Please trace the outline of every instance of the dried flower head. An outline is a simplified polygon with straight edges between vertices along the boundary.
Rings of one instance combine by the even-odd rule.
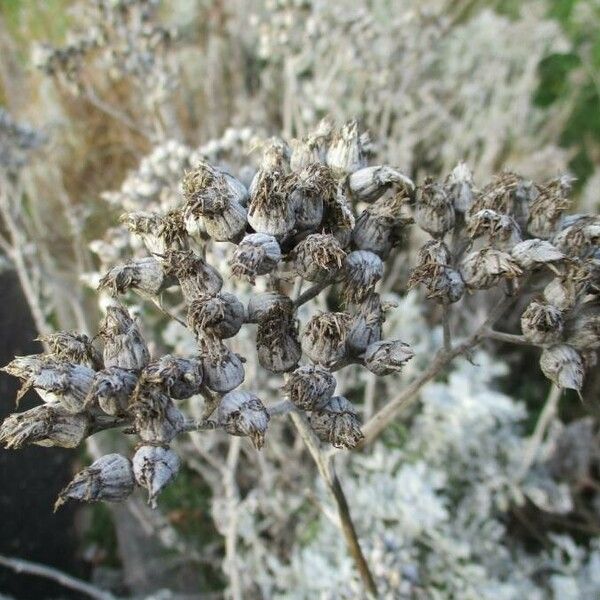
[[[460,162],[452,171],[446,179],[444,186],[449,199],[457,212],[464,214],[468,212],[473,202],[474,193],[473,188],[473,178],[472,173],[468,167],[464,162]]]
[[[343,364],[347,356],[346,340],[349,330],[351,318],[347,313],[339,312],[317,314],[308,321],[301,338],[302,349],[312,361],[327,368],[334,368]]]
[[[556,232],[562,215],[569,207],[571,202],[568,197],[573,179],[566,174],[544,185],[537,186],[538,193],[532,200],[530,205],[529,218],[527,225],[527,231],[532,235],[538,238],[547,239],[551,238]]]
[[[568,220],[563,220],[563,229],[555,235],[552,241],[557,248],[569,256],[584,258],[594,253],[600,244],[600,218],[596,215],[580,215]]]
[[[175,477],[179,470],[181,462],[179,456],[171,449],[163,446],[147,445],[142,445],[136,451],[133,458],[133,473],[137,484],[148,490],[148,502],[154,509],[157,506],[156,499],[161,492]]]
[[[569,345],[582,352],[596,351],[600,349],[600,301],[596,299],[581,304],[576,312],[566,326],[566,341]]]
[[[165,393],[156,387],[152,386],[144,387],[138,385],[129,407],[129,411],[133,418],[135,431],[143,442],[155,444],[169,444],[173,438],[182,431],[185,421],[184,416]]]
[[[557,272],[555,265],[561,263],[567,257],[548,241],[539,239],[530,239],[516,244],[510,251],[512,256],[520,267],[524,270],[532,270],[541,266],[547,266],[555,272]]]
[[[302,354],[300,343],[298,339],[298,326],[292,310],[287,304],[275,303],[258,319],[258,325],[256,341],[257,357],[260,365],[270,371],[276,373],[286,372],[294,368],[300,359]]]
[[[63,331],[40,336],[39,340],[47,344],[51,356],[59,361],[64,361],[76,363],[84,365],[96,370],[103,368],[102,354],[93,346],[91,339],[86,335],[73,332]]]
[[[364,437],[360,428],[360,422],[356,410],[350,401],[342,396],[335,396],[319,402],[313,409],[310,416],[310,424],[321,441],[329,443],[338,448],[345,448],[354,449]]]
[[[503,279],[512,279],[520,277],[523,272],[511,255],[505,252],[488,247],[480,250],[471,252],[461,261],[460,268],[461,277],[468,288],[473,290],[482,289],[487,289],[497,284]]]
[[[483,209],[471,215],[468,223],[467,232],[472,239],[484,237],[487,242],[497,248],[509,251],[513,246],[521,241],[521,231],[519,226],[512,216],[498,213],[490,209]]]
[[[222,339],[233,337],[238,333],[245,319],[245,310],[243,305],[236,296],[227,292],[222,292],[213,296],[200,296],[194,299],[189,305],[187,317],[189,328],[199,337],[206,335],[212,336]]]
[[[336,380],[332,373],[322,367],[315,365],[308,365],[299,367],[289,375],[283,389],[294,405],[302,410],[312,411],[316,404],[327,400],[332,397],[336,386]]]
[[[414,356],[414,352],[411,350],[409,345],[399,340],[387,340],[373,343],[366,350],[364,356],[364,360],[366,368],[373,373],[380,376],[385,376],[400,371],[403,366]]]
[[[527,340],[540,345],[551,344],[558,342],[561,338],[563,330],[563,319],[561,311],[552,305],[535,301],[532,301],[523,313],[521,317],[521,327],[523,334]]]
[[[384,312],[379,294],[373,293],[367,297],[357,306],[356,311],[352,316],[350,327],[347,338],[347,346],[350,353],[356,356],[364,353],[369,345],[380,340],[382,335],[382,326],[384,319]]]
[[[153,361],[146,366],[140,375],[140,385],[145,387],[150,386],[155,386],[162,390],[171,398],[177,400],[183,400],[200,393],[203,381],[202,364],[197,358],[186,358],[169,355],[163,355],[157,360]]]
[[[545,376],[560,388],[573,389],[580,392],[582,387],[585,373],[584,365],[582,357],[572,346],[565,344],[559,344],[544,349],[540,359],[540,367]]]
[[[374,290],[376,283],[382,278],[384,269],[382,259],[376,254],[372,252],[364,250],[357,250],[348,254],[344,261],[344,296],[348,302],[352,302],[359,303],[370,295]]]
[[[248,222],[256,232],[271,235],[279,238],[287,234],[295,227],[295,206],[290,200],[293,178],[280,171],[261,170],[256,174],[250,189],[250,200],[248,210]]]
[[[204,382],[208,388],[215,392],[222,393],[228,392],[239,386],[244,381],[245,373],[242,361],[239,356],[231,351],[219,340],[211,340],[203,339],[199,340],[200,346],[200,355],[204,378]]]
[[[299,230],[306,230],[313,229],[319,226],[323,218],[325,205],[333,201],[337,193],[337,182],[330,168],[326,165],[319,163],[313,163],[306,166],[296,174],[292,184],[293,190],[290,200],[295,207],[295,227]]]
[[[218,422],[229,434],[239,436],[246,436],[250,438],[254,446],[259,449],[263,446],[265,434],[270,418],[266,408],[258,397],[254,393],[243,391],[234,391],[226,394],[221,400],[218,407]]]
[[[166,275],[163,265],[156,259],[152,257],[147,257],[128,262],[124,265],[114,266],[100,281],[98,289],[109,289],[113,295],[123,294],[130,290],[134,291],[146,296],[157,296],[168,287],[174,284],[174,279]]]
[[[295,247],[292,254],[293,262],[295,271],[306,280],[314,282],[332,281],[337,278],[342,266],[346,253],[342,248],[338,240],[331,234],[311,234]]]
[[[101,408],[104,413],[115,416],[122,416],[126,415],[129,407],[130,399],[136,387],[138,380],[137,376],[131,371],[117,367],[110,367],[95,374],[91,388],[88,393],[85,403],[86,407],[97,405]]]
[[[347,184],[351,195],[356,201],[373,202],[377,200],[389,189],[393,186],[397,186],[402,188],[405,194],[409,195],[414,192],[415,186],[412,180],[397,170],[387,166],[372,166],[360,169],[351,174],[348,178]]]
[[[280,305],[285,310],[289,312],[293,312],[293,302],[288,296],[275,292],[263,292],[251,296],[248,303],[247,312],[247,318],[250,323],[258,323],[263,316],[275,305]]]
[[[434,237],[441,237],[455,226],[455,209],[443,186],[428,178],[417,192],[415,219],[416,224],[422,229]]]
[[[267,274],[272,272],[276,269],[282,258],[281,250],[277,241],[273,236],[259,233],[246,235],[238,245],[235,250],[230,262],[231,268],[231,272],[234,277],[245,279],[254,285],[257,276]]]
[[[332,170],[341,175],[347,175],[351,174],[365,166],[365,154],[363,149],[360,135],[358,129],[358,125],[356,121],[350,121],[344,125],[340,131],[335,134],[327,152],[327,163]]]

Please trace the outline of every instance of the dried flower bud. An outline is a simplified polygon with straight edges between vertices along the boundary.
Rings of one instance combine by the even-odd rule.
[[[317,282],[332,281],[337,278],[346,254],[337,239],[331,234],[311,234],[296,246],[292,253],[295,272],[308,281]]]
[[[467,230],[469,236],[473,239],[480,237],[484,237],[488,243],[499,249],[509,251],[513,246],[521,241],[521,230],[517,223],[511,216],[498,213],[490,209],[484,209],[472,215],[469,219]]]
[[[19,449],[27,444],[34,444],[47,447],[54,447],[75,448],[87,437],[89,428],[89,416],[83,413],[73,414],[68,411],[58,404],[44,404],[24,412],[12,414],[5,419],[0,428],[0,443],[8,449]]]
[[[566,340],[568,344],[581,352],[595,351],[600,349],[600,301],[594,300],[582,304],[578,309],[572,320],[566,325],[567,333]]]
[[[472,252],[461,261],[460,272],[463,280],[468,288],[473,289],[487,289],[494,286],[503,278],[512,279],[522,276],[522,271],[514,259],[508,254],[502,251],[491,248],[484,248],[480,250]]]
[[[573,389],[579,392],[582,388],[585,371],[583,361],[581,355],[571,346],[564,344],[552,346],[543,350],[540,360],[540,367],[545,376],[561,388]]]
[[[149,361],[149,350],[137,324],[131,317],[125,308],[117,305],[109,306],[100,327],[100,334],[104,339],[105,344],[103,353],[105,367],[116,367],[136,371],[141,370]]]
[[[138,448],[133,458],[133,472],[135,477],[135,481],[142,487],[148,490],[148,502],[154,509],[157,506],[156,499],[161,492],[175,477],[179,470],[181,462],[177,454],[172,449],[160,446],[148,445],[144,445]]]
[[[202,296],[194,300],[189,306],[187,318],[189,326],[199,338],[206,335],[222,339],[233,337],[238,333],[244,321],[245,315],[244,307],[234,295],[226,292],[222,292],[214,296]]]
[[[300,140],[294,139],[291,140],[291,148],[290,167],[293,172],[299,172],[309,166],[320,162],[319,149],[315,139],[307,137]]]
[[[86,398],[91,388],[95,373],[92,369],[83,365],[68,363],[57,363],[45,365],[31,377],[29,384],[33,386],[43,400],[48,403],[60,403],[68,412],[75,413],[83,411]]]
[[[218,407],[218,422],[230,435],[250,437],[255,448],[260,449],[264,443],[264,439],[270,417],[265,407],[261,401],[255,394],[244,391],[234,391],[226,394],[221,400]]]
[[[307,166],[300,171],[292,181],[293,189],[290,200],[295,207],[295,227],[299,230],[313,229],[319,226],[323,218],[325,204],[329,204],[335,199],[337,192],[337,182],[332,173],[330,168],[320,163],[315,163]]]
[[[344,261],[344,295],[347,301],[357,303],[368,297],[373,291],[376,284],[382,277],[384,268],[381,258],[376,254],[372,252],[363,250],[357,250],[348,254]]]
[[[166,272],[176,277],[180,284],[182,292],[188,304],[199,296],[208,295],[214,295],[220,292],[223,284],[222,278],[216,269],[206,263],[203,258],[191,251],[171,251],[165,257]]]
[[[329,443],[338,448],[354,449],[364,437],[360,428],[360,423],[358,415],[352,403],[343,396],[335,396],[317,403],[310,416],[310,424],[321,441]]]
[[[129,289],[147,296],[157,296],[168,287],[174,284],[174,278],[166,276],[162,263],[152,257],[148,257],[128,262],[124,265],[115,266],[101,279],[99,284],[98,289],[110,289],[114,295],[126,293]]]
[[[347,346],[350,353],[354,355],[359,355],[363,353],[369,345],[380,340],[382,333],[382,324],[384,320],[384,313],[379,294],[372,293],[358,306],[356,314],[352,316],[350,328],[347,338]]]
[[[276,239],[270,235],[259,233],[246,235],[235,249],[233,256],[230,261],[232,276],[245,279],[254,285],[256,276],[263,275],[270,273],[276,269],[282,257],[280,247]]]
[[[582,215],[565,222],[565,227],[554,237],[553,242],[555,246],[569,256],[581,257],[585,257],[593,253],[600,244],[600,217],[596,215]]]
[[[448,176],[445,182],[444,186],[449,199],[456,211],[463,214],[467,212],[473,203],[473,179],[471,171],[464,162],[460,162]]]
[[[365,365],[368,370],[377,375],[383,376],[397,372],[414,356],[414,352],[411,350],[409,345],[398,340],[391,340],[372,343],[366,350],[364,357]]]
[[[244,367],[239,356],[230,350],[221,341],[207,340],[200,340],[201,350],[201,359],[204,378],[204,382],[208,388],[215,392],[222,393],[228,392],[239,386],[243,382],[245,375]]]
[[[256,232],[263,233],[278,237],[284,236],[294,228],[295,220],[295,206],[290,200],[290,184],[292,180],[280,171],[258,171],[252,183],[250,201],[248,211],[248,222]]]
[[[555,264],[563,261],[566,257],[564,254],[549,242],[541,239],[530,239],[517,244],[512,249],[510,253],[520,267],[525,270],[530,270],[540,266],[546,265],[556,272]]]
[[[54,507],[55,511],[69,499],[87,502],[105,501],[112,502],[120,502],[129,496],[134,488],[134,478],[132,468],[129,459],[116,453],[103,456],[86,468],[78,473],[74,478],[60,493]]]
[[[291,150],[285,140],[277,137],[270,137],[264,144],[260,167],[261,171],[278,171],[286,175],[289,173],[290,167],[289,163],[291,154]]]
[[[47,344],[52,357],[60,361],[65,361],[84,365],[96,370],[103,368],[103,361],[100,352],[95,348],[87,335],[73,332],[62,331],[56,333],[40,336],[39,340]]]
[[[350,243],[355,223],[355,219],[350,206],[343,190],[343,186],[339,185],[335,197],[329,201],[325,201],[322,228],[324,233],[333,234],[338,240],[342,248],[346,248]]]
[[[588,282],[588,273],[584,265],[579,264],[576,262],[569,262],[563,265],[562,273],[551,281],[544,289],[544,297],[546,301],[563,311],[571,310],[577,303],[581,296],[585,293]]]
[[[415,221],[418,226],[429,233],[434,237],[441,237],[447,232],[453,228],[455,223],[455,213],[454,208],[442,185],[434,182],[429,179],[418,189],[415,214]]]
[[[182,431],[185,420],[184,416],[165,393],[155,387],[138,387],[128,410],[134,419],[135,430],[139,437],[145,442],[156,444],[167,444]]]
[[[151,385],[159,387],[171,398],[177,400],[183,400],[199,393],[201,389],[203,380],[202,366],[199,360],[179,357],[171,355],[165,355],[147,365],[140,375],[140,386],[146,386]]]
[[[563,330],[563,320],[561,311],[557,308],[551,305],[538,302],[532,301],[524,312],[521,317],[521,328],[524,336],[527,340],[540,345],[556,343],[560,340]]]
[[[350,325],[350,316],[342,312],[336,313],[324,313],[313,316],[308,322],[303,333],[301,342],[303,350],[313,362],[328,368],[335,368],[343,364],[347,357],[346,341]]]
[[[347,175],[353,173],[365,166],[365,158],[358,129],[358,125],[356,121],[350,121],[344,125],[339,133],[335,134],[332,140],[327,153],[327,163],[333,171],[340,175]]]
[[[289,398],[297,408],[308,411],[313,410],[314,406],[321,401],[325,401],[332,397],[336,386],[336,380],[332,373],[319,366],[313,365],[307,365],[298,368],[290,374],[283,388]]]
[[[296,366],[301,357],[302,352],[298,337],[297,324],[292,309],[281,303],[276,303],[259,318],[256,342],[258,362],[263,368],[276,373],[287,372]]]
[[[136,375],[130,371],[116,367],[111,367],[96,373],[90,390],[85,402],[86,406],[96,403],[106,414],[117,416],[121,416],[126,414],[129,406],[130,399],[134,391],[138,381]]]
[[[370,167],[365,167],[352,173],[348,178],[348,187],[352,196],[356,201],[373,202],[378,199],[393,185],[403,186],[402,187],[407,195],[413,194],[415,186],[412,180],[397,170],[387,166],[372,166]]]
[[[293,301],[287,296],[274,292],[265,292],[252,295],[248,303],[247,314],[248,321],[252,323],[258,323],[264,314],[275,305],[281,305],[282,308],[290,312],[293,310]]]
[[[186,232],[183,215],[178,211],[172,211],[166,215],[139,211],[126,214],[120,219],[130,231],[141,238],[148,251],[152,254],[162,256],[169,250],[183,247],[185,243]]]
[[[536,187],[538,188],[538,195],[531,201],[529,218],[527,229],[530,234],[538,238],[549,239],[555,234],[561,217],[565,210],[570,206],[571,202],[567,197],[571,189],[572,178],[568,176],[562,176],[550,182],[546,185]]]

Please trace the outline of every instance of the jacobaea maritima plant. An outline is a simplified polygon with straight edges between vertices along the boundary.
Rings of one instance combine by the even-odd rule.
[[[349,548],[367,588],[374,591],[374,582],[360,550],[339,482],[319,444],[351,450],[372,442],[421,389],[454,359],[487,338],[541,347],[540,369],[559,387],[581,391],[585,372],[595,364],[600,338],[600,220],[597,216],[567,215],[569,182],[566,176],[540,185],[507,171],[479,190],[466,165],[460,164],[442,181],[427,179],[418,187],[396,167],[366,164],[372,143],[353,121],[338,129],[325,120],[308,137],[290,142],[275,138],[264,145],[263,161],[248,187],[227,170],[200,160],[185,174],[181,186],[183,202],[163,212],[132,212],[123,216],[123,224],[144,243],[148,254],[108,270],[99,287],[112,298],[95,339],[68,331],[47,335],[45,354],[17,358],[4,369],[24,381],[21,393],[34,387],[45,404],[7,417],[0,430],[0,442],[15,449],[29,443],[74,448],[94,432],[117,427],[138,438],[131,458],[109,453],[79,473],[60,494],[57,507],[69,499],[121,501],[142,486],[154,507],[161,491],[176,477],[181,460],[171,446],[175,437],[191,432],[220,429],[233,436],[247,437],[258,450],[267,442],[270,419],[290,413],[337,504]],[[438,304],[445,339],[427,369],[361,426],[358,408],[345,396],[336,394],[336,371],[357,365],[381,377],[398,372],[414,355],[407,341],[383,338],[382,324],[391,305],[381,298],[381,287],[398,267],[394,260],[415,224],[421,245],[408,284],[421,285]],[[198,348],[192,356],[152,356],[139,324],[121,299],[132,291],[193,332]],[[256,363],[279,378],[282,400],[267,403],[260,380],[246,380],[245,357],[232,350],[232,341],[245,328],[255,328]],[[481,324],[469,332],[452,307],[459,303],[468,308],[474,294],[484,293],[497,299]],[[500,332],[493,327],[518,298],[530,301],[521,318],[523,336]],[[228,257],[231,278],[252,289],[247,303],[231,292],[210,256]],[[194,397],[204,398],[202,418],[193,419],[185,415],[185,402]],[[298,311],[319,296],[327,308],[299,322]]]

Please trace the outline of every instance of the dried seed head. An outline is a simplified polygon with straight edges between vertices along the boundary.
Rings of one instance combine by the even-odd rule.
[[[368,370],[377,375],[383,376],[397,372],[414,356],[414,352],[411,350],[409,345],[398,340],[390,340],[372,343],[366,350],[364,357],[365,365]]]
[[[247,312],[248,321],[252,323],[258,323],[262,316],[275,305],[281,305],[281,308],[291,313],[293,309],[293,301],[287,296],[274,292],[264,292],[251,296],[251,297],[248,303]]]
[[[538,186],[538,195],[531,201],[529,218],[527,229],[530,234],[538,238],[549,239],[556,233],[560,219],[565,210],[569,208],[571,202],[568,197],[573,179],[566,174],[542,186]]]
[[[569,256],[584,258],[594,253],[600,244],[600,217],[597,215],[581,215],[569,220],[564,220],[564,228],[554,237],[553,242],[555,246]]]
[[[247,210],[242,204],[231,202],[221,211],[209,216],[208,215],[203,218],[203,225],[206,232],[214,241],[224,241],[237,242],[243,235],[246,229],[247,223]]]
[[[521,230],[517,223],[511,216],[498,213],[490,209],[482,209],[470,217],[468,223],[467,232],[472,239],[483,237],[491,245],[497,248],[509,251],[513,246],[521,241]]]
[[[443,186],[429,179],[418,189],[415,214],[415,221],[418,226],[429,233],[434,237],[443,237],[445,233],[452,229],[455,223],[455,213],[454,208]]]
[[[294,139],[291,140],[291,148],[290,167],[293,172],[299,172],[309,166],[320,162],[320,157],[318,143],[314,138],[306,137],[300,140]]]
[[[265,142],[263,149],[263,153],[260,167],[262,171],[277,171],[288,175],[290,167],[289,163],[291,155],[291,150],[287,143],[282,139],[277,137],[273,137]]]
[[[174,279],[165,275],[163,265],[159,261],[152,257],[148,257],[128,262],[124,265],[115,266],[101,279],[99,284],[98,289],[109,289],[113,295],[123,294],[130,290],[140,293],[147,296],[157,296],[168,287],[174,283]]]
[[[290,400],[300,409],[308,411],[312,410],[317,403],[328,400],[333,395],[336,385],[336,380],[332,373],[319,366],[311,365],[307,365],[298,368],[290,374],[283,388]]]
[[[190,303],[187,316],[188,325],[198,338],[206,335],[224,339],[236,336],[244,321],[245,315],[244,305],[234,295],[227,292],[222,292],[214,296],[200,296]]]
[[[523,334],[527,340],[540,345],[551,344],[558,342],[562,336],[563,328],[563,320],[561,311],[557,308],[551,305],[539,302],[532,301],[524,312],[521,317],[521,327]]]
[[[586,290],[588,283],[588,273],[584,266],[575,262],[570,262],[563,265],[562,273],[551,281],[544,289],[544,297],[546,301],[563,311],[572,310]]]
[[[376,284],[382,277],[384,268],[381,258],[376,254],[372,252],[363,250],[357,250],[348,254],[344,261],[344,296],[347,301],[356,303],[360,302],[369,296],[373,291]]]
[[[91,388],[95,373],[92,369],[83,365],[68,363],[45,364],[37,373],[32,376],[29,383],[34,387],[42,399],[48,403],[60,403],[64,409],[72,413],[77,413],[83,411],[85,407],[85,401]]]
[[[382,324],[384,320],[384,312],[379,294],[373,293],[366,297],[357,308],[356,312],[352,317],[349,332],[347,338],[347,346],[350,353],[354,355],[359,355],[363,353],[369,345],[380,340],[382,333]]]
[[[465,257],[461,263],[460,272],[462,278],[468,288],[473,289],[487,289],[494,286],[503,278],[510,279],[518,278],[522,275],[522,271],[514,259],[508,254],[502,251],[491,248],[484,248],[480,250],[472,252]]]
[[[347,313],[340,312],[336,313],[324,313],[313,316],[308,322],[303,333],[301,342],[303,350],[313,362],[328,368],[334,368],[343,364],[347,356],[346,341],[350,325],[350,317]]]
[[[457,212],[465,214],[472,205],[474,193],[473,190],[473,179],[471,171],[464,162],[460,162],[447,177],[444,186],[449,199]]]
[[[291,195],[291,201],[295,208],[295,227],[299,230],[313,229],[319,226],[322,221],[324,213],[324,206],[334,200],[337,193],[337,182],[332,173],[330,168],[323,164],[314,163],[307,166],[297,173],[292,182],[293,191]]]
[[[86,407],[96,404],[107,414],[115,416],[124,416],[128,410],[130,399],[134,391],[138,381],[136,375],[130,371],[116,367],[112,367],[95,373],[92,385],[85,402]]]
[[[87,335],[74,332],[61,331],[56,333],[40,336],[39,340],[47,344],[51,356],[57,360],[81,364],[89,367],[95,370],[101,369],[103,365],[102,357],[99,351],[95,348]]]
[[[105,367],[118,367],[134,371],[141,370],[149,361],[150,356],[148,348],[137,323],[131,317],[125,308],[117,305],[107,307],[106,314],[100,325],[100,334],[104,340],[104,350],[103,354]]]
[[[218,340],[208,340],[204,339],[199,341],[201,348],[201,359],[204,378],[204,382],[208,388],[215,392],[222,393],[228,392],[239,386],[243,382],[245,375],[244,368],[239,356],[227,348],[223,343]]]
[[[177,400],[183,400],[199,393],[202,387],[203,377],[201,362],[197,359],[184,358],[171,355],[165,355],[147,365],[140,375],[140,386],[156,386],[162,390],[171,398]]]
[[[322,228],[323,232],[333,234],[338,240],[342,248],[346,248],[350,243],[355,223],[355,219],[350,206],[343,190],[343,186],[339,185],[335,197],[329,201],[325,201]]]
[[[583,303],[578,309],[572,320],[568,323],[566,328],[567,332],[566,340],[568,344],[572,346],[580,352],[585,352],[594,351],[600,349],[600,301],[594,300],[592,301]]]
[[[179,470],[181,462],[177,454],[173,450],[161,446],[147,445],[143,445],[136,450],[133,459],[133,471],[137,484],[148,490],[148,502],[154,509],[157,506],[156,499],[161,492],[175,477]]]
[[[246,235],[236,248],[230,262],[232,275],[238,278],[245,279],[254,285],[256,276],[263,275],[270,273],[276,269],[282,257],[280,247],[277,241],[273,236],[259,233]]]
[[[270,417],[265,407],[261,401],[255,394],[244,391],[234,391],[226,394],[221,400],[218,407],[218,422],[230,435],[250,437],[255,448],[259,449],[263,446],[265,435]]]
[[[255,176],[250,189],[250,200],[248,210],[248,222],[256,232],[263,233],[278,237],[284,236],[294,228],[295,220],[295,207],[290,199],[293,177],[289,177],[280,171],[259,171]]]
[[[340,131],[334,135],[327,153],[327,163],[335,173],[341,176],[351,174],[365,166],[365,157],[358,129],[358,125],[356,121],[350,121],[344,125]]]
[[[312,234],[307,237],[294,248],[292,255],[295,272],[308,281],[316,282],[331,281],[336,279],[342,267],[346,254],[337,239],[331,234]]]
[[[354,449],[364,437],[360,428],[360,421],[357,413],[351,402],[342,396],[335,396],[317,403],[310,416],[310,424],[321,441],[329,443],[338,448]]]
[[[73,414],[57,404],[44,404],[24,412],[12,414],[5,419],[0,428],[0,442],[6,449],[19,449],[28,444],[35,444],[40,446],[53,447],[75,448],[87,437],[89,426],[89,416],[83,413]]]
[[[525,270],[530,270],[546,265],[556,272],[554,265],[563,261],[566,257],[564,254],[548,241],[539,239],[530,239],[519,243],[514,246],[511,251],[512,256],[520,267]]]
[[[139,211],[128,213],[122,216],[121,220],[129,230],[141,239],[149,252],[155,255],[162,256],[170,249],[176,249],[185,247],[187,234],[183,216],[179,211],[172,211],[165,215],[161,215],[157,213]]]
[[[579,392],[583,385],[583,381],[585,373],[583,361],[581,355],[571,346],[564,344],[552,346],[543,350],[540,360],[540,367],[545,376],[561,388],[573,389]]]
[[[69,499],[87,502],[105,501],[112,502],[120,502],[129,496],[134,488],[134,478],[132,468],[129,459],[119,454],[114,453],[103,456],[88,467],[78,473],[74,478],[60,493],[54,507],[55,511]]]
[[[286,372],[294,368],[300,359],[302,352],[298,337],[297,324],[291,308],[281,303],[276,303],[259,318],[256,342],[258,362],[264,368],[272,372],[279,373]]]
[[[147,387],[138,386],[128,410],[133,417],[136,434],[145,442],[156,444],[167,444],[182,431],[185,420],[184,416],[165,393],[153,386]]]
[[[352,196],[356,201],[373,202],[380,198],[392,185],[402,187],[406,196],[411,194],[415,191],[415,186],[412,180],[397,170],[387,166],[373,166],[369,167],[365,167],[352,173],[348,178],[348,187]]]
[[[166,272],[171,275],[177,278],[180,284],[182,292],[188,304],[199,296],[218,294],[224,284],[221,276],[216,269],[206,263],[204,259],[192,251],[171,251],[166,254],[165,259]]]

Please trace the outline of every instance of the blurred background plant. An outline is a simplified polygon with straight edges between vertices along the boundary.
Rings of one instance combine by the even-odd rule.
[[[62,328],[95,333],[102,311],[90,289],[108,269],[142,248],[118,220],[123,211],[168,210],[182,200],[178,182],[199,157],[232,170],[247,185],[258,165],[263,144],[273,134],[301,139],[325,115],[340,123],[355,116],[372,136],[368,148],[375,161],[394,164],[420,184],[425,176],[443,176],[464,159],[480,182],[506,167],[542,182],[568,171],[575,176],[575,199],[583,211],[597,212],[599,203],[600,77],[600,4],[595,0],[472,1],[434,0],[401,3],[310,0],[233,1],[141,0],[47,1],[5,0],[0,6],[0,174],[2,265],[16,272],[40,335]],[[423,407],[405,416],[370,452],[337,460],[368,561],[378,565],[379,590],[390,598],[449,598],[596,597],[600,586],[594,566],[598,560],[597,425],[594,405],[582,407],[571,395],[552,396],[543,377],[514,378],[506,374],[538,361],[535,353],[499,343],[472,359],[480,368],[465,363],[423,392]],[[356,597],[361,589],[342,545],[335,514],[300,446],[284,457],[288,433],[283,425],[260,455],[227,439],[191,437],[182,480],[170,490],[158,515],[136,500],[110,513],[115,535],[105,535],[107,516],[83,512],[85,553],[91,565],[121,567],[120,583],[136,594],[152,593],[178,579],[182,589],[224,591],[233,597]],[[434,316],[416,293],[398,289],[402,318],[385,325],[410,340],[417,355],[430,353],[443,336],[438,328],[430,339],[419,332],[429,330]],[[579,479],[573,480],[547,466],[562,435],[591,412],[594,416]],[[137,308],[162,348],[184,352],[194,341],[159,311],[145,305]],[[369,405],[374,393],[392,395],[368,377],[342,382],[342,388]],[[115,447],[115,438],[95,436],[87,450],[94,458]],[[526,468],[518,460],[541,432],[541,438]],[[584,398],[597,396],[597,377],[590,376]],[[422,239],[405,241],[411,264]],[[398,279],[407,281],[408,269],[400,258]],[[419,374],[410,367],[401,378]]]

